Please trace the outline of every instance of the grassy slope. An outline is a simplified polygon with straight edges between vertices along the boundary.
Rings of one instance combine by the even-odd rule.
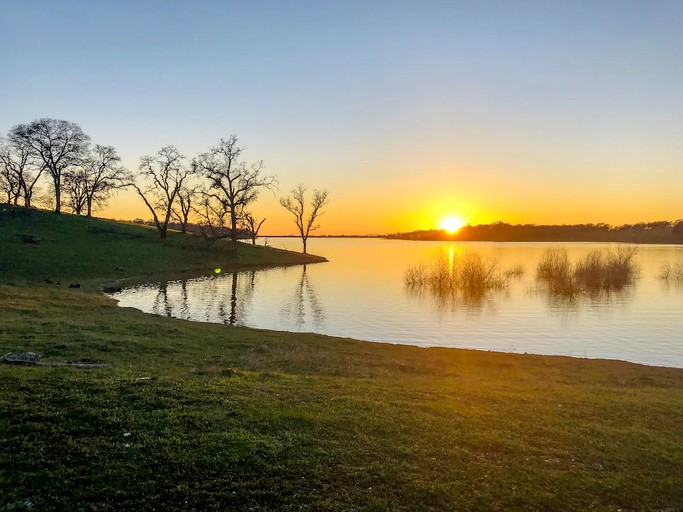
[[[88,370],[0,366],[0,510],[17,510],[30,501],[37,510],[660,510],[681,510],[683,503],[683,371],[614,362],[395,346],[324,337],[191,323],[114,307],[111,300],[91,292],[40,283],[42,273],[11,274],[5,270],[0,288],[0,351],[34,350],[50,360],[110,361],[112,369]],[[15,228],[7,224],[0,228],[3,266],[10,233]],[[105,277],[118,275],[105,260],[100,265]],[[92,244],[103,244],[101,233],[86,232]],[[67,237],[69,218],[59,219]],[[94,283],[97,273],[91,269],[85,276]],[[33,268],[30,260],[13,268]],[[182,245],[163,250],[183,251]]]
[[[235,268],[258,265],[282,265],[321,261],[325,258],[241,243],[234,250],[228,241],[221,240],[208,249],[201,238],[170,232],[167,241],[160,241],[156,230],[142,226],[34,210],[0,207],[0,280],[39,281],[45,280],[78,282],[83,285],[95,285],[104,281],[120,280],[131,276],[136,279],[156,277],[165,273],[211,273],[216,268]],[[29,240],[38,240],[37,245]]]

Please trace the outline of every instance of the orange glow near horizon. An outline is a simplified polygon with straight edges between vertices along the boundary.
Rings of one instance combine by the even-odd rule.
[[[466,224],[460,217],[453,215],[449,215],[441,220],[439,224],[439,228],[446,231],[450,233],[454,233],[464,226]]]

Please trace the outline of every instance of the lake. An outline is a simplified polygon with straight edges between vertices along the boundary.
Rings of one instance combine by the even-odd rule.
[[[133,307],[145,312],[192,320],[297,332],[313,332],[357,339],[424,346],[454,347],[520,353],[567,355],[576,357],[616,359],[652,365],[683,367],[683,283],[663,280],[659,276],[663,265],[683,262],[683,246],[665,245],[638,246],[636,256],[639,276],[633,284],[617,290],[568,296],[551,294],[536,282],[536,264],[548,247],[564,247],[572,259],[579,258],[593,250],[610,248],[609,244],[577,243],[414,242],[397,240],[317,238],[309,240],[309,252],[329,258],[328,263],[214,275],[195,279],[170,281],[134,287],[112,295],[124,307]],[[522,266],[524,274],[512,280],[505,290],[493,290],[475,298],[446,297],[406,286],[404,277],[408,266],[430,261],[439,253],[448,258],[475,252],[496,260],[502,268]],[[300,250],[300,241],[292,238],[270,238],[263,241],[273,247]]]

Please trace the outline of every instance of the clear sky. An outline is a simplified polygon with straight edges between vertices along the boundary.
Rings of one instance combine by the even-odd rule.
[[[616,223],[683,218],[683,1],[553,1],[283,1],[29,1],[0,0],[0,132],[42,116],[77,121],[96,143],[115,145],[129,168],[137,169],[139,157],[174,143],[189,158],[234,133],[247,148],[246,159],[264,161],[268,172],[279,176],[280,191],[261,197],[254,212],[268,218],[263,230],[271,234],[293,233],[293,225],[276,199],[299,183],[329,189],[331,201],[319,233],[379,233],[433,228],[449,213],[475,224],[496,221],[546,223],[606,222]],[[123,193],[100,215],[120,218],[149,217],[140,200]]]

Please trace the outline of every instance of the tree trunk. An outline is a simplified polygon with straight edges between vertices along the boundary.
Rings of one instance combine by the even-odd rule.
[[[93,198],[89,197],[87,199],[87,217],[91,217],[92,215],[92,199]]]
[[[167,238],[167,227],[161,227],[162,228],[159,228],[160,233],[160,237],[163,241],[164,240]]]
[[[237,241],[237,220],[236,216],[233,212],[234,212],[234,209],[231,213],[231,239],[233,243]]]
[[[61,213],[61,184],[59,179],[54,179],[55,193],[55,198],[56,202],[55,207],[55,213]]]
[[[303,253],[306,254],[307,254],[307,240],[304,236],[304,238],[302,238],[303,246]]]
[[[256,236],[252,236],[252,244],[255,245],[256,245]]]

